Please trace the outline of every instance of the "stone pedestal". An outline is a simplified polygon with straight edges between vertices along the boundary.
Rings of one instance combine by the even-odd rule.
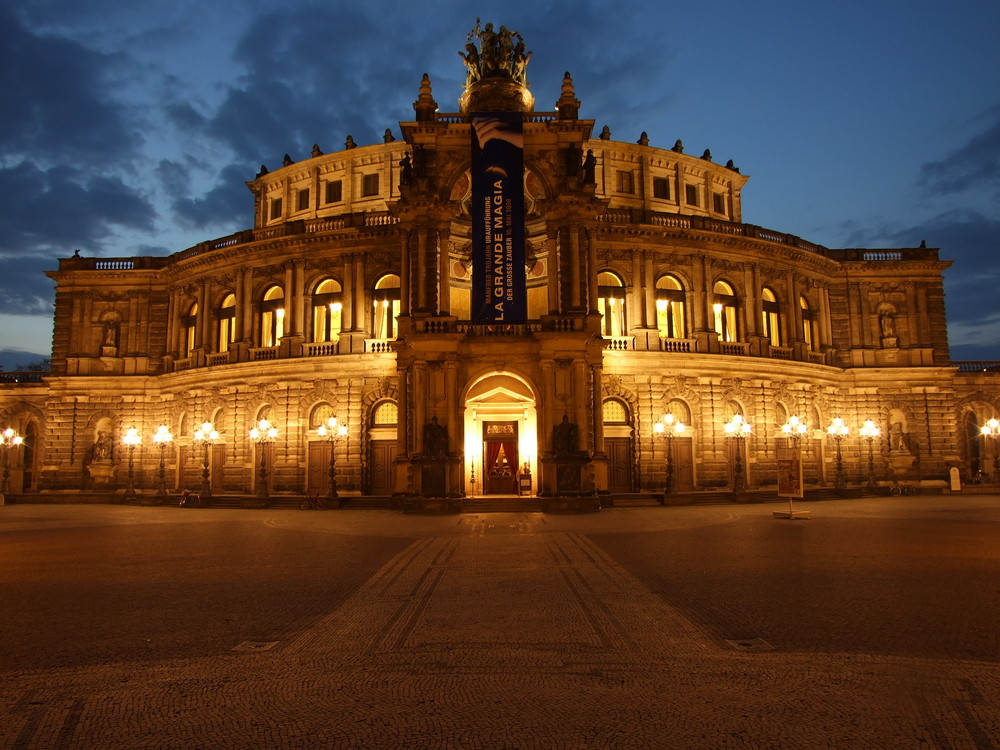
[[[95,487],[105,489],[110,487],[114,481],[116,469],[115,465],[109,460],[100,460],[92,462],[88,467],[88,470],[92,483]]]

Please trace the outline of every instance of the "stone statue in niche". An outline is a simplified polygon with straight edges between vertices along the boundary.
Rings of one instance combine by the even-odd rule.
[[[895,338],[894,317],[891,312],[885,312],[880,315],[879,320],[882,338]]]
[[[576,424],[569,422],[568,415],[563,415],[562,422],[555,427],[553,431],[553,448],[554,452],[557,457],[566,457],[578,454],[578,430]]]
[[[118,339],[118,325],[116,321],[112,320],[107,320],[104,325],[103,338],[102,344],[106,347],[116,347]]]
[[[447,428],[438,422],[438,418],[434,416],[430,423],[426,424],[424,428],[424,455],[430,457],[443,457],[447,454],[448,442],[448,435]]]
[[[101,430],[98,434],[93,446],[92,451],[93,461],[98,462],[107,462],[111,460],[112,446],[112,440],[109,432]]]

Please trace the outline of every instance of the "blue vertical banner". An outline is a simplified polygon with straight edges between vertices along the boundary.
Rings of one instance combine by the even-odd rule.
[[[472,208],[473,260],[471,319],[475,324],[519,324],[527,322],[527,299],[525,269],[523,171],[523,122],[521,112],[481,113],[472,116]]]

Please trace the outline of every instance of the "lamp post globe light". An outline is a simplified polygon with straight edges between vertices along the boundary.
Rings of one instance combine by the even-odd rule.
[[[993,483],[996,484],[1000,483],[1000,455],[996,440],[1000,432],[1000,420],[991,417],[981,429],[981,434],[990,440],[993,446],[993,459],[992,463],[993,473]]]
[[[5,497],[9,492],[10,460],[10,450],[19,446],[23,443],[23,437],[18,434],[13,428],[8,427],[1,433],[4,458],[4,463],[2,479],[2,484],[0,484],[0,495]]]
[[[782,433],[788,438],[792,440],[795,447],[799,447],[800,440],[808,432],[808,425],[797,416],[792,415],[788,420],[781,428]]]
[[[676,419],[672,413],[667,413],[652,426],[655,435],[663,436],[666,440],[666,478],[664,496],[673,494],[675,488],[674,477],[673,439],[684,432],[686,425],[682,422]]]
[[[841,490],[845,489],[846,485],[846,477],[843,463],[842,446],[842,442],[849,434],[849,428],[844,422],[842,418],[838,417],[833,419],[832,423],[828,426],[827,431],[834,439],[836,443],[836,464],[835,483],[836,489]]]
[[[317,428],[317,434],[328,441],[330,445],[330,456],[328,470],[329,481],[327,497],[331,500],[338,499],[338,494],[336,479],[336,443],[340,440],[345,438],[348,432],[347,425],[339,424],[337,416],[331,416]]]
[[[160,452],[157,490],[155,495],[158,501],[162,502],[167,496],[165,472],[165,456],[167,448],[172,443],[173,437],[166,425],[160,425],[157,429],[153,436],[154,443],[158,446]]]
[[[866,485],[867,489],[874,489],[878,487],[875,475],[875,470],[873,448],[873,441],[881,436],[880,428],[875,424],[873,420],[866,420],[859,431],[860,436],[866,440],[868,444],[868,473]]]
[[[733,492],[738,493],[745,490],[745,481],[743,475],[742,453],[744,440],[752,432],[752,425],[744,419],[742,415],[736,414],[724,427],[725,435],[734,439],[734,449]]]
[[[278,434],[278,430],[266,418],[262,418],[249,432],[249,437],[259,446],[260,460],[258,475],[258,484],[256,493],[257,497],[269,497],[267,458],[267,445],[273,442]]]
[[[214,428],[211,422],[206,421],[201,424],[200,428],[195,431],[193,436],[195,442],[203,447],[203,468],[200,495],[205,498],[211,497],[210,464],[209,455],[210,447],[218,439],[219,434]]]
[[[127,479],[125,494],[124,496],[126,500],[131,500],[136,497],[136,493],[134,479],[134,453],[138,445],[141,444],[141,437],[136,427],[128,427],[122,441],[126,448],[128,456]]]

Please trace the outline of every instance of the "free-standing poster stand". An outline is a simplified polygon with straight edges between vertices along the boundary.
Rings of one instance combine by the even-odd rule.
[[[787,511],[773,511],[773,518],[786,518],[790,520],[809,520],[810,511],[797,511],[793,509],[793,498],[803,499],[804,495],[801,453],[799,447],[787,447],[777,449],[778,491],[779,497],[788,497],[789,507]]]

